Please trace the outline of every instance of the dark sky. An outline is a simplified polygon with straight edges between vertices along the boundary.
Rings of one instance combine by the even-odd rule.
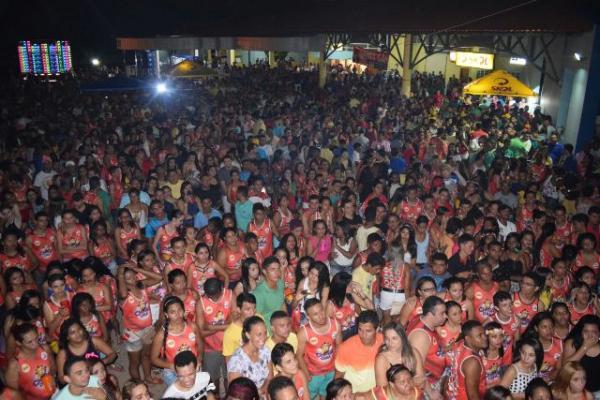
[[[572,32],[590,29],[592,23],[598,21],[600,0],[539,0],[528,5],[500,15],[473,23],[468,21],[523,3],[528,0],[463,1],[413,0],[243,0],[0,0],[0,14],[2,31],[0,66],[15,63],[17,39],[59,39],[72,41],[75,58],[87,59],[92,54],[115,52],[115,38],[119,36],[190,35],[219,36],[235,35],[250,36],[290,36],[333,31],[393,31],[438,30],[462,23],[460,30],[556,30]]]

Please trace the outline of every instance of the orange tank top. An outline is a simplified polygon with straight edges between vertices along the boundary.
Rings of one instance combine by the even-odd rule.
[[[456,358],[456,362],[452,364],[450,376],[448,381],[447,396],[446,398],[450,400],[468,400],[465,376],[463,372],[463,363],[470,358],[476,359],[480,365],[480,375],[478,389],[480,398],[483,398],[483,395],[486,389],[486,376],[484,367],[480,356],[471,349],[465,346],[462,342],[455,353]]]
[[[232,251],[227,245],[224,249],[226,254],[226,267],[229,272],[236,272],[230,275],[230,279],[233,281],[238,281],[241,277],[241,265],[244,259],[246,258],[244,250],[238,245],[237,251]]]
[[[102,332],[100,324],[100,322],[97,316],[92,314],[92,318],[86,323],[82,322],[86,330],[92,338],[93,337],[100,337],[102,336]]]
[[[127,298],[121,303],[121,308],[123,315],[123,326],[130,331],[137,332],[149,327],[152,326],[152,318],[150,310],[150,304],[148,294],[143,290],[141,298],[134,296],[132,292],[129,292]]]
[[[136,224],[130,231],[127,231],[123,228],[120,229],[119,236],[119,242],[122,248],[126,251],[130,242],[140,237],[140,230]]]
[[[542,378],[548,382],[551,376],[557,368],[560,360],[562,356],[563,349],[563,345],[561,340],[553,337],[550,347],[548,349],[544,348],[543,362],[541,367],[539,373]]]
[[[97,245],[94,243],[92,244],[93,256],[100,258],[105,265],[109,264],[114,260],[114,256],[112,248],[111,248],[109,240],[104,240],[106,241],[101,242]]]
[[[356,308],[355,304],[347,299],[345,299],[341,307],[339,307],[331,301],[329,302],[332,304],[334,311],[334,318],[341,327],[343,333],[351,330],[356,326]]]
[[[164,353],[166,361],[173,363],[176,355],[181,352],[188,350],[197,356],[197,348],[196,344],[197,338],[191,324],[186,323],[182,333],[176,334],[169,332],[165,342]]]
[[[62,246],[66,249],[70,249],[77,248],[81,243],[84,240],[83,233],[85,230],[82,225],[77,224],[72,228],[63,233],[62,238]],[[63,256],[63,261],[68,261],[75,258],[83,259],[88,256],[87,250],[83,249]]]
[[[228,289],[224,289],[221,299],[215,302],[206,296],[202,296],[200,300],[203,311],[204,322],[208,325],[223,325],[229,316],[232,306],[231,302],[232,298],[232,291]],[[203,338],[206,346],[206,350],[222,352],[224,331],[218,331],[209,336]]]
[[[322,375],[331,372],[335,367],[335,357],[337,345],[336,342],[338,327],[337,321],[330,319],[328,323],[328,327],[325,333],[317,333],[310,322],[303,326],[306,337],[306,341],[304,357],[308,370],[311,375]]]
[[[4,253],[0,253],[0,263],[3,274],[8,269],[14,267],[18,268],[24,271],[31,271],[32,267],[31,261],[29,259],[26,254],[21,255],[18,251],[15,255],[11,256]]]
[[[195,263],[190,265],[188,268],[187,273],[188,280],[191,282],[192,287],[200,296],[204,295],[204,290],[203,286],[207,279],[216,277],[215,263],[213,260],[209,260],[207,264],[203,266],[201,266]]]
[[[519,293],[515,292],[513,299],[513,310],[514,314],[520,318],[521,322],[520,332],[523,333],[531,321],[532,318],[538,313],[539,303],[539,299],[535,298],[532,302],[528,304],[523,301],[520,297]]]
[[[172,271],[176,269],[180,269],[181,271],[186,272],[190,266],[194,264],[194,259],[192,254],[185,252],[183,259],[184,260],[176,261],[173,255],[165,265],[166,270],[165,273],[167,274]]]
[[[51,366],[49,355],[42,347],[38,347],[35,354],[35,358],[31,359],[26,359],[18,354],[16,357],[19,367],[18,376],[19,388],[28,400],[37,399],[48,399],[52,394],[47,391],[42,380],[43,375],[49,375],[53,382],[52,386],[55,387],[54,378],[51,374],[50,368]]]

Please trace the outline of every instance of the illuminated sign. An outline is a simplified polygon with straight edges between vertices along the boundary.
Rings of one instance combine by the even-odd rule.
[[[72,69],[72,62],[71,49],[69,41],[59,41],[50,42],[20,41],[17,48],[20,68],[21,73],[25,74],[46,75],[56,75],[68,72]]]
[[[450,61],[455,60],[457,66],[478,68],[483,69],[489,70],[493,69],[494,59],[494,55],[487,53],[458,52],[450,52]]]
[[[523,66],[527,64],[527,60],[525,58],[517,57],[511,57],[509,61],[510,64],[513,65],[518,65]]]

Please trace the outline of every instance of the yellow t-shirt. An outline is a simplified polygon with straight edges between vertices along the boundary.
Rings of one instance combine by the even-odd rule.
[[[365,270],[362,265],[354,269],[352,273],[352,280],[358,284],[359,284],[363,292],[369,299],[373,299],[373,284],[377,278]]]
[[[224,332],[223,343],[223,356],[227,357],[231,356],[243,344],[242,337],[243,326],[235,323],[231,323]]]
[[[168,186],[171,190],[172,195],[175,199],[179,199],[181,196],[181,187],[183,183],[183,180],[179,180],[175,183],[172,183],[168,181],[163,184],[166,186]]]
[[[290,332],[290,333],[286,341],[286,343],[290,344],[293,348],[295,353],[297,351],[298,341],[296,334],[294,332]],[[271,350],[274,348],[275,344],[271,337],[269,337],[265,343],[266,346]]]

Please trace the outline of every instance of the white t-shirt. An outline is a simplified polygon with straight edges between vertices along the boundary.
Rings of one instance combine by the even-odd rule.
[[[517,231],[516,226],[513,222],[509,221],[508,220],[506,225],[503,225],[500,220],[497,220],[497,221],[499,228],[499,235],[501,240],[499,241],[504,242],[509,234]]]
[[[36,175],[34,179],[34,186],[40,188],[41,195],[44,200],[48,200],[48,189],[52,182],[53,177],[57,174],[55,171],[46,172],[41,169]]]
[[[197,372],[194,386],[189,390],[182,390],[177,387],[175,382],[169,386],[161,398],[181,398],[193,400],[199,400],[207,398],[208,391],[215,390],[215,385],[210,382],[210,375],[205,372]]]

